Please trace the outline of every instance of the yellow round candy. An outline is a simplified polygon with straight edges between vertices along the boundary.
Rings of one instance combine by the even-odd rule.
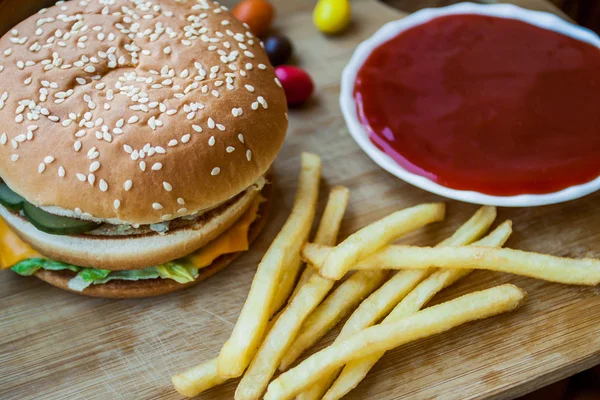
[[[313,12],[313,21],[316,27],[321,31],[327,34],[338,34],[345,30],[349,25],[351,18],[351,8],[348,0],[319,0]]]

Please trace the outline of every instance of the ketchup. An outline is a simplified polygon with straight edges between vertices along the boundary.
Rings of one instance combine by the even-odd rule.
[[[438,18],[404,32],[375,49],[358,72],[354,90],[359,117],[370,133],[371,141],[404,168],[447,187],[496,195],[514,195],[528,193],[550,193],[600,177],[600,49],[567,36],[514,20],[476,15],[455,15]]]

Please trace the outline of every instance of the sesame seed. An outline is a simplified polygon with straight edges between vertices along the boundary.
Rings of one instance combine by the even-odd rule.
[[[274,79],[274,80],[276,84],[280,87],[282,87],[282,85],[280,81],[276,76]]]
[[[88,183],[92,186],[94,185],[96,178],[94,174],[88,174],[87,179]]]
[[[165,190],[171,192],[173,188],[172,189],[172,185],[167,182],[163,182],[163,186]]]
[[[185,143],[189,142],[189,141],[191,137],[191,135],[189,134],[185,134],[183,137],[182,135],[181,142],[185,144]]]
[[[115,201],[114,199],[113,206],[116,211],[117,210],[119,209],[121,204],[120,200],[116,199]]]
[[[265,64],[260,63],[259,65],[258,63],[258,68],[262,70],[266,70],[267,68]]]
[[[80,173],[77,173],[76,175],[77,179],[81,181],[81,182],[85,182],[86,180],[87,179],[85,175]]]
[[[140,170],[145,171],[146,169],[146,162],[144,161],[140,161],[139,166]]]
[[[177,145],[178,143],[179,142],[175,139],[172,139],[172,140],[168,142],[168,146],[173,147]]]
[[[96,172],[100,167],[100,162],[96,161],[95,161],[91,163],[89,169],[90,172]]]
[[[268,107],[268,105],[266,101],[263,96],[258,96],[257,100],[259,104],[260,103],[266,110]]]
[[[196,124],[192,125],[192,129],[197,132],[200,133],[202,132],[202,127],[198,125],[194,125]]]
[[[213,176],[215,176],[219,174],[221,170],[220,169],[219,167],[216,167],[212,169],[211,174]]]
[[[215,128],[215,124],[214,120],[210,117],[209,117],[207,122],[208,126],[210,129],[214,129]]]
[[[216,126],[220,131],[224,131],[225,130],[225,126],[221,124],[216,124]]]
[[[163,206],[159,203],[153,203],[152,206],[154,210],[159,210],[163,209]]]
[[[44,159],[44,163],[49,164],[53,162],[55,160],[54,157],[50,156],[46,156]]]
[[[125,191],[129,191],[132,187],[133,186],[133,182],[130,180],[126,180],[128,181],[125,181],[124,185],[124,189]]]
[[[251,161],[252,157],[252,153],[251,150],[247,150],[246,153],[246,157],[248,161]]]
[[[238,136],[238,140],[242,143],[246,142],[245,141],[243,134],[239,133]]]
[[[58,171],[58,176],[60,177],[64,177],[66,173],[64,168],[63,166],[59,166]]]
[[[214,136],[211,136],[208,141],[209,146],[211,146],[211,147],[215,145],[216,141]]]
[[[18,161],[18,160],[20,156],[17,154],[12,154],[11,157],[11,161],[15,162]]]
[[[254,92],[255,90],[253,86],[248,84],[246,84],[245,87],[249,92]]]
[[[156,162],[158,163],[154,163],[151,168],[153,171],[157,171],[162,169],[163,166],[162,163]]]
[[[100,179],[99,186],[99,187],[102,192],[106,192],[108,190],[108,186],[107,182],[103,179]]]
[[[232,153],[235,149],[233,146],[229,146],[226,148],[226,152],[228,153]]]

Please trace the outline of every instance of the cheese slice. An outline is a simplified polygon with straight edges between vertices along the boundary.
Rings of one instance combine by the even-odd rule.
[[[243,216],[231,227],[223,234],[214,240],[190,255],[186,257],[186,260],[199,269],[209,266],[217,258],[222,255],[249,250],[248,234],[250,226],[256,219],[260,203],[264,201],[263,197],[258,195]]]
[[[42,257],[34,250],[26,243],[19,238],[11,229],[1,217],[0,220],[0,269],[7,269],[11,267],[15,264],[26,259]]]
[[[249,246],[248,235],[250,226],[257,216],[259,207],[263,199],[259,194],[249,208],[236,223],[220,236],[184,259],[198,269],[209,266],[215,259],[222,255],[248,250]],[[0,269],[8,269],[17,263],[26,259],[43,257],[15,234],[2,218],[0,218]]]

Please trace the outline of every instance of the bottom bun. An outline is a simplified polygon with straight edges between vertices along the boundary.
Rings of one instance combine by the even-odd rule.
[[[56,271],[40,270],[35,273],[36,277],[58,288],[74,293],[93,297],[123,299],[128,298],[139,298],[152,297],[172,293],[193,286],[219,272],[231,263],[244,252],[237,252],[220,256],[210,265],[199,270],[199,276],[192,282],[181,284],[173,280],[160,278],[136,281],[118,280],[110,281],[104,284],[89,286],[81,292],[70,289],[67,284],[76,274],[69,270]],[[262,196],[266,199],[259,207],[257,218],[250,226],[248,234],[248,240],[251,245],[264,227],[266,223],[272,192],[272,184],[267,184],[261,191]]]

